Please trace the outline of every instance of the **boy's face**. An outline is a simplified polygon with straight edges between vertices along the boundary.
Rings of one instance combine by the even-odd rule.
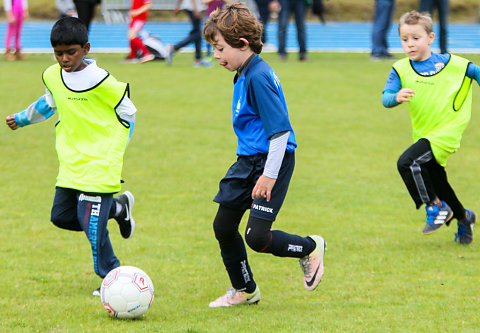
[[[241,67],[241,66],[248,58],[253,52],[250,48],[247,41],[245,39],[246,45],[241,48],[235,48],[231,46],[226,42],[221,34],[217,33],[215,37],[215,42],[212,46],[214,47],[214,58],[218,60],[220,65],[230,71],[234,71]]]
[[[404,51],[408,56],[410,60],[417,61],[422,61],[428,59],[431,55],[431,45],[433,42],[435,36],[433,32],[427,33],[423,26],[419,24],[411,25],[405,24],[400,27],[400,37],[402,46]]]
[[[84,69],[87,65],[83,60],[88,53],[90,49],[90,43],[88,42],[83,46],[78,44],[70,45],[61,44],[54,47],[54,54],[56,59],[62,68],[67,72],[75,72]]]

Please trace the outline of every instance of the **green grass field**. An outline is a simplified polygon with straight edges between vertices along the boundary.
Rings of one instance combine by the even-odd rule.
[[[132,99],[138,108],[135,132],[126,154],[124,168],[125,189],[135,193],[136,232],[132,240],[123,240],[114,221],[110,222],[110,235],[117,254],[124,265],[138,266],[150,274],[156,289],[156,298],[145,318],[133,321],[121,321],[110,318],[98,299],[90,294],[102,281],[94,274],[88,241],[82,233],[68,232],[54,227],[49,221],[57,168],[54,146],[54,119],[12,132],[4,124],[0,129],[0,217],[0,261],[2,284],[0,303],[0,331],[79,332],[391,332],[476,332],[480,330],[478,285],[480,273],[480,235],[469,247],[453,243],[456,222],[430,236],[423,236],[424,210],[416,210],[396,170],[396,159],[411,143],[409,114],[405,105],[385,111],[381,104],[381,94],[391,63],[370,61],[367,54],[313,54],[309,63],[279,62],[275,54],[264,55],[280,76],[299,146],[296,155],[296,168],[288,195],[274,227],[300,235],[321,234],[328,242],[324,279],[315,292],[305,291],[298,261],[249,252],[251,266],[262,292],[262,299],[258,306],[209,310],[208,303],[225,292],[229,285],[211,225],[218,206],[211,201],[218,188],[219,181],[235,158],[236,141],[231,126],[231,98],[233,74],[221,68],[192,68],[192,54],[179,54],[170,68],[161,62],[142,65],[120,63],[121,55],[92,54],[101,65],[121,80],[130,82]],[[28,61],[8,63],[0,60],[0,96],[2,117],[21,110],[44,93],[40,74],[53,60],[51,55],[32,55]],[[480,212],[478,176],[480,131],[479,102],[474,102],[472,120],[464,136],[461,149],[449,161],[448,170],[451,182],[465,206]],[[474,101],[479,101],[480,88],[474,84]],[[470,59],[479,65],[480,55],[467,55]]]

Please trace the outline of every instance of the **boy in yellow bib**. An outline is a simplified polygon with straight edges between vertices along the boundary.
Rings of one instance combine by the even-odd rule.
[[[403,49],[408,57],[394,63],[383,92],[382,102],[385,107],[393,107],[404,102],[408,102],[412,125],[414,143],[400,157],[397,164],[399,171],[408,190],[418,209],[422,204],[426,205],[426,223],[423,233],[430,234],[436,231],[444,224],[448,224],[454,217],[459,222],[455,240],[462,244],[470,244],[473,239],[473,229],[477,214],[462,205],[448,182],[445,168],[448,157],[459,148],[462,135],[471,117],[472,93],[471,84],[473,78],[478,82],[480,78],[480,68],[464,58],[449,54],[435,54],[430,49],[435,37],[431,17],[425,14],[412,11],[405,14],[400,18],[399,33]]]
[[[109,218],[115,218],[119,224],[121,235],[125,238],[130,238],[133,234],[135,226],[131,213],[134,202],[134,196],[128,191],[114,199],[113,194],[121,189],[121,174],[124,153],[134,127],[136,108],[128,97],[129,91],[128,84],[118,81],[105,70],[97,66],[95,61],[85,58],[90,49],[87,28],[79,19],[67,17],[56,22],[51,31],[51,43],[58,63],[47,68],[43,74],[46,93],[22,112],[7,116],[6,123],[12,130],[48,119],[57,111],[59,119],[56,125],[56,147],[59,163],[59,172],[57,177],[55,197],[51,213],[51,220],[57,227],[68,230],[85,232],[91,246],[95,273],[102,278],[111,270],[121,265],[115,255],[109,237],[107,223]],[[92,294],[99,296],[99,288]]]

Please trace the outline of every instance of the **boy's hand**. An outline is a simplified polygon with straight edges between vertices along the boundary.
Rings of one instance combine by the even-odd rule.
[[[19,127],[15,120],[15,116],[14,115],[10,115],[6,117],[6,122],[7,126],[8,126],[13,130],[15,130],[19,128]]]
[[[399,103],[406,102],[410,102],[412,97],[415,95],[415,91],[412,90],[408,88],[403,88],[397,93],[396,100]]]
[[[252,199],[255,199],[266,198],[267,202],[269,202],[271,197],[271,192],[275,184],[276,180],[277,179],[270,178],[264,175],[260,176],[253,190],[252,191]]]

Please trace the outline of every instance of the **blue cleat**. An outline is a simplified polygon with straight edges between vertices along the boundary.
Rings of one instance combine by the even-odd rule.
[[[470,244],[473,240],[473,231],[477,216],[476,215],[472,210],[466,209],[467,214],[467,218],[462,221],[457,222],[458,226],[458,230],[456,234],[455,235],[455,242],[466,245]]]
[[[438,230],[445,223],[449,224],[449,223],[453,217],[453,212],[449,206],[443,201],[441,201],[442,206],[440,207],[436,205],[428,205],[424,208],[426,208],[426,218],[427,222],[423,231],[423,235],[428,235]]]

